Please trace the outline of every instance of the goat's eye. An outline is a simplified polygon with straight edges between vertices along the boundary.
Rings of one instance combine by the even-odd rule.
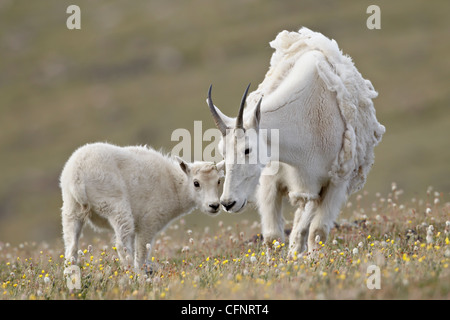
[[[220,185],[220,180],[218,180],[218,185]]]
[[[248,155],[250,153],[250,149],[248,148],[246,149],[245,150],[245,155]]]
[[[198,181],[194,181],[194,185],[196,188],[200,187],[200,185]]]

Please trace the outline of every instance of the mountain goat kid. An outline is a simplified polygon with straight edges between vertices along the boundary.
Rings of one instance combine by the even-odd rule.
[[[219,191],[220,179],[223,175],[223,161],[216,165],[211,162],[200,162],[188,163],[179,158],[174,159],[166,156],[150,148],[139,146],[121,147],[105,143],[86,144],[76,150],[65,165],[60,178],[63,202],[62,211],[63,236],[65,247],[65,259],[78,261],[78,241],[83,227],[86,221],[97,231],[108,229],[114,231],[117,250],[120,260],[127,266],[134,255],[134,266],[137,270],[147,262],[147,244],[151,244],[157,233],[164,229],[170,221],[197,208],[213,216],[219,211]]]

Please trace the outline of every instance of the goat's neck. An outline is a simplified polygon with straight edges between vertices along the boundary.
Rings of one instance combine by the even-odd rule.
[[[292,155],[300,152],[300,145],[301,143],[300,138],[296,132],[288,132],[291,131],[296,131],[288,128],[295,128],[295,124],[286,123],[282,123],[276,119],[270,119],[269,121],[265,122],[262,128],[267,130],[267,140],[264,136],[263,141],[267,141],[267,155],[271,154],[270,155],[270,161],[277,161],[293,165],[295,165]],[[277,134],[270,132],[273,129],[277,129],[280,128]]]
[[[182,173],[177,175],[175,179],[173,179],[175,192],[174,199],[177,207],[173,218],[188,213],[197,207],[195,201],[194,196],[191,189],[189,185],[189,181],[185,174]]]

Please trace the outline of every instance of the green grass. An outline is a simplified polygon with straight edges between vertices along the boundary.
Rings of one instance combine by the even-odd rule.
[[[108,242],[109,235],[90,234],[81,239],[81,289],[68,289],[64,275],[63,244],[59,241],[50,243],[24,242],[15,246],[0,241],[0,299],[153,299],[351,299],[450,299],[450,238],[449,204],[443,194],[430,190],[424,198],[406,199],[402,190],[397,189],[386,195],[363,195],[344,209],[344,216],[332,230],[328,239],[315,253],[287,258],[288,243],[263,244],[256,236],[260,231],[259,222],[244,217],[237,223],[227,223],[222,220],[223,215],[211,220],[208,227],[191,226],[183,218],[171,224],[156,240],[151,256],[154,273],[148,276],[143,269],[136,271],[121,264],[112,243]],[[367,268],[372,265],[380,268],[380,289],[368,289],[367,282],[372,283],[373,273]],[[427,238],[427,231],[431,224],[435,230]],[[364,202],[372,203],[363,207]]]

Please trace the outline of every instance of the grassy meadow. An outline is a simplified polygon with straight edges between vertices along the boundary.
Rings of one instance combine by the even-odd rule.
[[[374,195],[372,206],[364,207],[359,204],[368,195],[359,197],[355,203],[349,202],[346,211],[352,212],[347,218],[340,220],[333,229],[327,242],[319,244],[323,247],[312,253],[287,257],[288,244],[280,240],[266,245],[259,236],[260,225],[257,220],[242,219],[235,224],[228,224],[217,218],[212,225],[202,228],[190,229],[185,220],[181,219],[169,226],[158,238],[150,255],[153,272],[149,274],[145,269],[137,270],[121,265],[115,247],[109,242],[107,234],[83,238],[80,249],[81,259],[80,265],[81,287],[69,289],[64,274],[65,261],[61,244],[26,242],[13,246],[4,243],[0,245],[0,299],[202,299],[266,300],[273,299],[450,299],[450,223],[449,219],[450,203],[444,203],[442,193],[429,189],[424,198],[403,199],[403,191],[395,187],[388,196]],[[369,266],[379,267],[379,287],[370,287],[375,283],[372,277],[376,274]]]
[[[68,30],[66,26],[68,0],[0,0],[0,285],[0,299],[302,299],[338,298],[351,299],[449,299],[448,233],[450,182],[450,82],[449,1],[376,1],[381,9],[381,30],[369,30],[366,26],[368,1],[303,0],[279,1],[259,0],[195,1],[75,1],[81,10],[81,30]],[[273,51],[268,44],[282,30],[298,30],[303,25],[336,40],[344,53],[349,54],[364,77],[371,80],[379,95],[374,101],[378,119],[387,130],[375,152],[376,160],[364,189],[350,198],[328,240],[317,254],[286,260],[287,242],[269,248],[256,241],[247,242],[260,232],[258,213],[252,208],[239,215],[222,214],[216,218],[204,217],[198,211],[174,223],[159,237],[153,254],[157,271],[150,276],[121,268],[109,237],[86,231],[82,243],[82,290],[71,291],[64,285],[60,209],[62,205],[58,179],[65,162],[76,148],[88,142],[105,141],[120,145],[146,144],[169,153],[177,142],[171,141],[171,133],[179,127],[194,131],[194,121],[202,121],[203,131],[214,126],[205,102],[208,86],[214,84],[214,101],[226,114],[235,115],[243,90],[250,81],[254,89],[265,75]],[[381,290],[369,290],[365,284],[367,265],[379,265],[381,272]],[[295,210],[287,205],[284,211],[288,227]],[[428,226],[433,224],[432,242],[426,239]],[[392,190],[392,181],[398,185],[398,190]]]

